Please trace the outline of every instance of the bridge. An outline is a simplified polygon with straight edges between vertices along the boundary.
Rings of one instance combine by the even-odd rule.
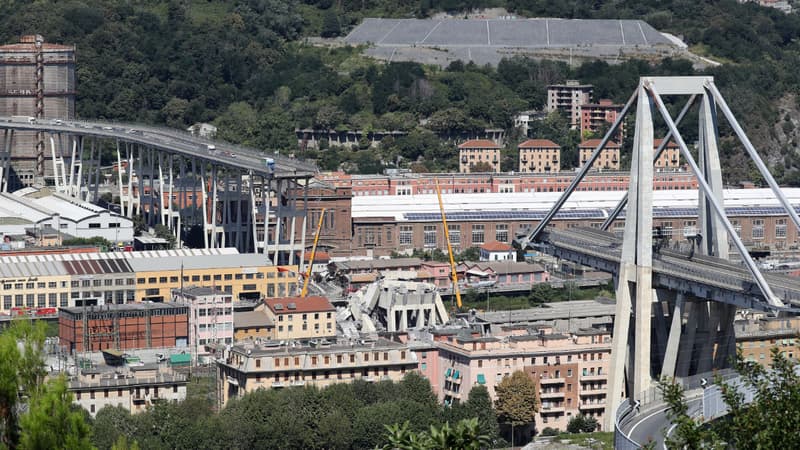
[[[796,311],[800,304],[800,281],[784,276],[762,274],[726,214],[722,192],[722,171],[719,158],[718,118],[723,117],[793,223],[800,229],[800,219],[730,110],[711,77],[643,77],[614,123],[554,206],[532,231],[516,241],[522,248],[535,247],[559,257],[612,273],[616,289],[616,307],[604,426],[612,430],[618,412],[630,410],[653,397],[655,380],[664,377],[685,379],[728,368],[735,353],[734,319],[737,308],[751,308],[779,314]],[[636,116],[631,162],[629,191],[598,229],[555,230],[550,223],[585,176],[628,114],[635,109]],[[678,145],[681,156],[698,179],[698,229],[696,235],[688,236],[693,248],[687,253],[674,250],[664,243],[659,230],[653,228],[653,187],[654,165],[670,140]],[[696,104],[698,132],[697,161],[682,136],[679,125]],[[662,95],[669,99],[690,96],[676,118],[672,117]],[[622,239],[607,230],[625,211]],[[653,147],[656,125],[668,130],[657,149]],[[733,263],[728,256],[733,247],[742,263]]]
[[[317,171],[315,166],[284,155],[270,154],[220,141],[207,139],[177,130],[143,125],[92,121],[44,120],[16,117],[0,117],[0,128],[3,132],[3,143],[0,149],[0,191],[8,191],[11,180],[10,156],[16,132],[35,132],[39,140],[37,169],[43,177],[48,158],[56,191],[87,201],[98,201],[100,187],[104,182],[101,172],[102,161],[116,161],[116,181],[122,214],[130,218],[137,214],[143,216],[148,225],[162,224],[172,230],[180,242],[185,227],[201,227],[204,247],[235,246],[241,251],[260,251],[278,263],[294,264],[295,254],[305,248],[305,185]]]

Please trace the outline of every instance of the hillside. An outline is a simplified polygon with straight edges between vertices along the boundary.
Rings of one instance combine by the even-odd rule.
[[[217,123],[223,138],[272,150],[296,152],[294,129],[312,126],[325,129],[394,129],[410,131],[408,136],[385,142],[377,152],[364,150],[311,152],[297,156],[319,158],[322,168],[344,167],[367,174],[399,162],[423,170],[452,169],[456,164],[452,147],[441,144],[432,132],[454,132],[485,127],[508,128],[513,111],[542,107],[546,84],[576,78],[595,85],[596,97],[625,101],[641,75],[684,75],[693,73],[689,62],[666,60],[656,65],[634,60],[615,66],[593,61],[574,69],[560,63],[517,59],[502,61],[496,69],[454,63],[445,70],[408,63],[383,64],[361,57],[359,49],[320,49],[303,45],[303,37],[321,34],[334,36],[345,32],[365,16],[410,17],[477,6],[502,6],[520,15],[577,18],[641,18],[657,28],[681,36],[697,51],[728,62],[710,71],[755,144],[786,182],[800,183],[796,150],[800,110],[795,94],[800,86],[798,40],[800,17],[730,0],[714,2],[663,1],[619,1],[615,2],[491,0],[486,2],[357,0],[307,0],[189,1],[121,0],[49,1],[27,2],[18,0],[0,3],[0,40],[11,43],[21,34],[39,32],[52,42],[75,43],[78,50],[78,114],[83,117],[153,122],[181,128],[201,120]],[[751,177],[750,168],[742,162],[742,150],[725,140],[722,149],[730,183]],[[581,137],[564,129],[563,122],[556,116],[541,124],[538,134],[570,147]],[[505,169],[514,169],[514,158],[506,151]]]

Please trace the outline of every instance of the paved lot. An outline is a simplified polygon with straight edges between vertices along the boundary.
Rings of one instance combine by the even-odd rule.
[[[645,22],[638,20],[583,20],[549,19],[383,19],[367,18],[343,40],[349,44],[370,46],[366,54],[378,58],[393,61],[415,61],[432,64],[445,65],[454,60],[474,61],[479,64],[496,64],[504,57],[509,57],[515,54],[564,53],[578,57],[612,58],[624,53],[670,52],[679,49],[675,44]]]

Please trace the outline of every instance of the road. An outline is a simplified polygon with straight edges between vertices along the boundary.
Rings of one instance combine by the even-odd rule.
[[[315,166],[287,156],[265,153],[259,150],[247,148],[224,142],[202,138],[180,130],[136,124],[79,121],[67,120],[42,120],[27,122],[7,117],[0,117],[0,130],[5,129],[39,131],[60,134],[89,136],[132,143],[214,163],[245,170],[260,175],[273,175],[277,177],[312,177],[316,171]],[[264,158],[268,156],[274,160],[275,168],[272,173],[266,166]],[[72,149],[65,149],[67,153]]]
[[[642,418],[632,424],[628,436],[639,444],[645,444],[651,441],[656,442],[655,449],[667,449],[664,445],[664,438],[665,432],[668,436],[672,431],[672,426],[666,414],[668,407],[662,405],[651,412],[643,412]],[[694,417],[702,413],[702,391],[688,398],[687,403],[689,416]]]

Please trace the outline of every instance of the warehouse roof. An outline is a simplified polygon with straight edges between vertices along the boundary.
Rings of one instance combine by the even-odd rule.
[[[518,219],[537,220],[549,211],[563,193],[557,192],[546,192],[526,193],[508,193],[442,194],[448,220],[469,220]],[[436,194],[417,195],[385,196],[355,196],[352,200],[352,218],[391,217],[398,221],[442,221]],[[564,204],[558,217],[605,218],[624,195],[626,191],[578,191]],[[731,214],[784,215],[784,211],[770,189],[724,189],[725,206]],[[659,190],[654,192],[655,217],[697,215],[698,191],[688,190]],[[800,205],[800,188],[782,188],[783,193],[796,208]],[[748,208],[759,208],[755,212]],[[555,173],[554,177],[562,176]]]

